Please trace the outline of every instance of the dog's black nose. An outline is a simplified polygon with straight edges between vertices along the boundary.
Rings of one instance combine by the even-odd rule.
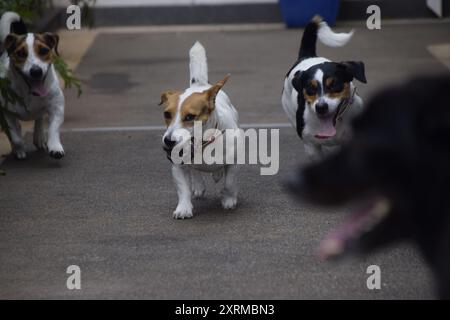
[[[316,113],[320,115],[324,115],[328,113],[328,110],[329,108],[327,103],[321,103],[319,104],[320,103],[316,104]]]
[[[172,149],[175,145],[176,143],[177,142],[170,139],[167,137],[165,137],[163,141],[164,141],[165,146],[169,149]]]
[[[41,79],[43,75],[43,71],[40,67],[34,66],[30,68],[30,77],[37,80]]]

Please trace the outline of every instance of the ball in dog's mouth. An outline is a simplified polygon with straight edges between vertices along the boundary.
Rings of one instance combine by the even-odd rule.
[[[334,137],[336,134],[336,130],[334,122],[334,117],[333,115],[323,118],[319,118],[319,128],[315,135],[315,138],[320,139],[328,139]]]
[[[324,260],[328,259],[337,258],[344,254],[346,251],[350,251],[356,245],[358,240],[365,234],[374,229],[389,213],[391,209],[391,203],[387,198],[378,196],[364,201],[345,221],[341,226],[331,232],[321,243],[318,249],[317,254],[319,258]]]

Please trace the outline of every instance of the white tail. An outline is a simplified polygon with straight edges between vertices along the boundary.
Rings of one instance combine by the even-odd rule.
[[[19,22],[21,19],[19,15],[17,13],[13,12],[5,12],[2,16],[0,22],[0,38],[1,42],[5,42],[4,41],[10,32],[11,24],[14,22]]]
[[[325,21],[321,21],[319,24],[318,37],[321,42],[326,45],[332,47],[341,47],[348,43],[352,37],[354,33],[353,29],[348,33],[335,33],[328,25]]]
[[[208,70],[206,53],[204,48],[201,43],[197,41],[190,50],[189,54],[190,56],[190,84],[198,84],[203,85],[208,84]]]

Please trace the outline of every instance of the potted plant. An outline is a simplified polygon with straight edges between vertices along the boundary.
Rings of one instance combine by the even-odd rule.
[[[287,27],[304,27],[311,19],[315,14],[321,15],[324,20],[331,26],[335,24],[339,7],[339,0],[280,0],[279,3],[281,14]]]

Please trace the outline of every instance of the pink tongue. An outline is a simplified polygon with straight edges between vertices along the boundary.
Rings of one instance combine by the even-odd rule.
[[[38,96],[43,97],[44,97],[48,95],[48,91],[45,87],[44,84],[39,84],[35,86],[34,85],[32,92]]]
[[[336,129],[333,124],[333,117],[328,117],[330,118],[318,120],[320,121],[320,127],[318,131],[315,136],[320,139],[330,138],[336,135]]]

